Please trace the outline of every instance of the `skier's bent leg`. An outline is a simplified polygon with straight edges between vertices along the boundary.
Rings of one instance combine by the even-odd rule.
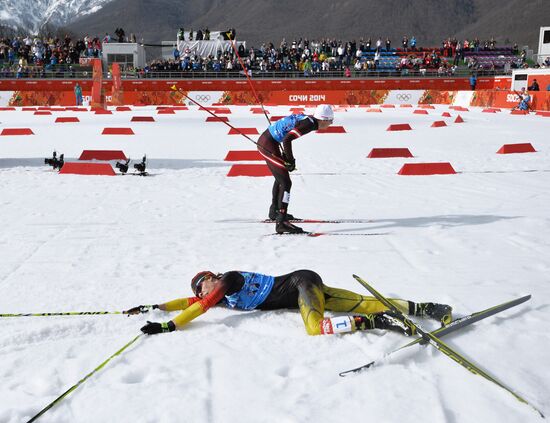
[[[274,208],[278,218],[280,214],[285,220],[289,199],[292,183],[288,171],[284,166],[278,143],[273,139],[268,130],[265,130],[258,140],[258,150],[265,160],[267,165],[275,179],[275,182],[272,191],[272,206],[270,209],[270,218],[273,217],[272,208]]]
[[[285,169],[278,168],[273,166],[272,172],[279,186],[277,195],[278,193],[277,203],[278,211],[286,215],[288,209],[288,205],[290,200],[290,192],[292,185],[291,178],[290,180],[289,172]]]
[[[298,290],[298,303],[307,333],[311,335],[345,333],[368,329],[379,328],[385,329],[387,327],[382,327],[382,322],[373,315],[367,317],[363,316],[338,316],[330,318],[324,318],[325,300],[324,286],[321,278],[317,273],[307,270],[300,270],[293,273],[291,284],[294,283]]]
[[[279,182],[275,179],[272,190],[272,198],[271,205],[269,211],[269,217],[271,220],[275,220],[277,216],[279,197],[280,186]]]
[[[325,306],[326,310],[341,312],[355,312],[363,314],[368,314],[384,312],[388,310],[384,304],[372,297],[367,297],[347,290],[330,287],[324,285],[323,290],[325,297]],[[422,317],[426,316],[438,321],[445,325],[452,321],[452,307],[448,305],[430,302],[422,302],[418,303],[413,301],[393,298],[392,303],[396,305],[401,312],[409,315]]]
[[[343,312],[354,312],[364,314],[369,314],[378,313],[388,310],[384,304],[372,297],[364,296],[348,290],[323,285],[323,291],[325,295],[326,304],[325,308],[330,311]],[[404,314],[414,314],[414,303],[410,301],[399,299],[390,299]]]

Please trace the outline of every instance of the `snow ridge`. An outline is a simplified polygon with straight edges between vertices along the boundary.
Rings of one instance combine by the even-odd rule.
[[[0,13],[0,24],[15,28],[26,30],[35,34],[46,24],[57,27],[66,25],[75,20],[85,15],[97,12],[106,4],[114,0],[1,0],[3,10]]]

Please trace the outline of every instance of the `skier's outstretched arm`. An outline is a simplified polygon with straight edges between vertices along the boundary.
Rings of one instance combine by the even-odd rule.
[[[221,283],[210,293],[202,299],[196,297],[174,300],[164,304],[166,311],[176,310],[181,309],[182,300],[187,300],[187,306],[180,314],[170,321],[161,323],[153,322],[148,321],[146,325],[141,328],[142,332],[149,335],[173,331],[181,328],[194,319],[203,314],[210,308],[218,303],[224,296],[227,288]],[[172,309],[171,307],[177,307]]]
[[[166,302],[166,303],[150,305],[141,305],[128,309],[122,313],[132,315],[146,313],[150,310],[158,309],[164,311],[171,311],[184,310],[196,302],[200,300],[198,297],[188,297],[186,298],[180,298]]]

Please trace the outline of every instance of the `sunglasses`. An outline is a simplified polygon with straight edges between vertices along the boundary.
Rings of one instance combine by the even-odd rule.
[[[198,296],[200,295],[202,291],[202,287],[203,283],[207,277],[209,275],[204,275],[197,283],[195,289],[196,293],[195,291],[196,296]]]

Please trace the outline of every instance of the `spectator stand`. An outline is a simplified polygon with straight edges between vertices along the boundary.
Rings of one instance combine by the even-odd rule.
[[[184,31],[183,39],[181,39],[181,31],[178,35],[178,39],[176,43],[177,52],[171,52],[171,56],[175,54],[175,59],[196,56],[201,58],[205,58],[209,56],[220,58],[224,53],[233,52],[232,41],[229,40],[230,35],[230,31],[215,31],[209,32],[209,39],[206,39],[198,33],[203,31],[192,32],[194,31]],[[241,50],[243,57],[246,53],[246,41],[235,41],[237,50]]]
[[[463,53],[465,63],[466,63],[469,69],[474,70],[489,70],[518,68],[522,66],[522,59],[517,57],[513,52],[512,47],[501,47],[491,50],[467,51]]]

